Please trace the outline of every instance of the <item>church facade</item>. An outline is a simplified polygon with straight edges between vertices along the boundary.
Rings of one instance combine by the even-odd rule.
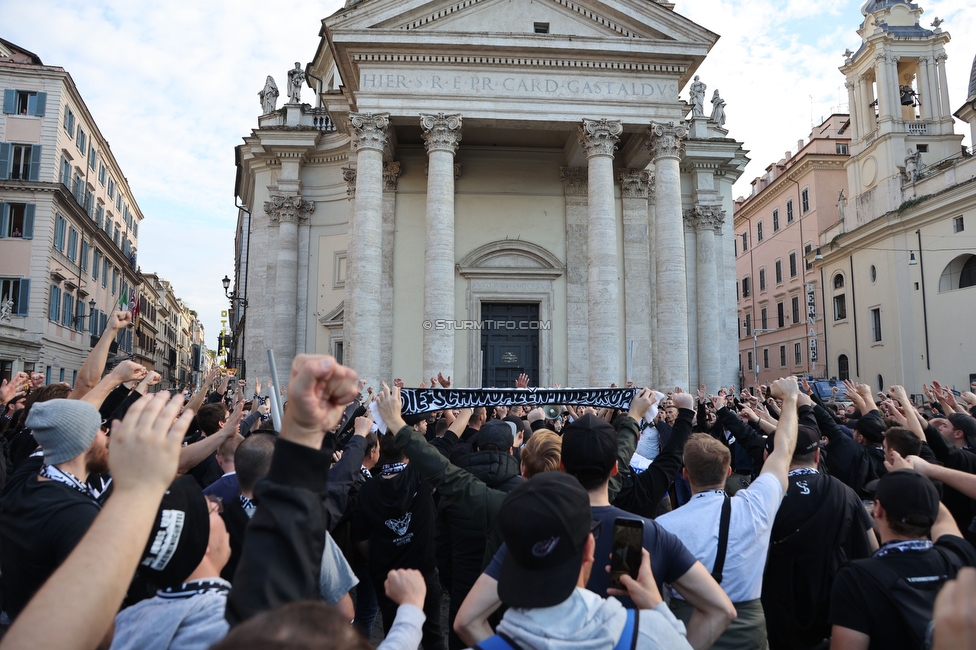
[[[641,0],[362,0],[323,20],[318,50],[302,73],[315,95],[315,107],[303,103],[291,86],[285,107],[265,113],[237,151],[239,216],[232,355],[245,363],[247,375],[268,376],[267,349],[273,349],[282,381],[293,356],[301,352],[333,353],[373,385],[397,376],[414,385],[441,372],[459,386],[511,386],[519,373],[528,373],[532,385],[604,386],[627,381],[653,386],[730,385],[738,378],[731,188],[748,161],[740,144],[727,136],[722,98],[693,75],[719,36],[677,14],[670,3]],[[678,97],[687,85],[690,102]]]
[[[854,379],[885,392],[893,383],[905,386],[909,394],[922,395],[922,385],[937,380],[962,391],[976,380],[976,355],[972,353],[971,324],[976,318],[976,161],[973,150],[961,146],[963,135],[956,133],[945,65],[945,46],[951,37],[937,17],[928,29],[922,23],[923,7],[903,0],[873,0],[864,4],[858,51],[848,53],[840,71],[845,75],[851,110],[850,157],[846,163],[850,202],[837,221],[821,231],[817,253],[807,253],[807,260],[815,265],[823,290],[827,376]],[[976,65],[975,61],[967,100],[953,113],[976,133]]]

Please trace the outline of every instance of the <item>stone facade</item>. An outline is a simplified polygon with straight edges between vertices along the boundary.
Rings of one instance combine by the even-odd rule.
[[[295,350],[339,354],[372,384],[397,376],[414,385],[442,371],[460,386],[492,385],[495,365],[531,369],[533,385],[681,384],[734,381],[735,348],[711,342],[735,341],[731,221],[731,188],[748,159],[726,130],[703,116],[686,123],[690,107],[677,97],[718,37],[660,4],[621,0],[560,5],[517,0],[516,6],[364,0],[326,18],[317,57],[306,67],[316,92],[317,107],[288,105],[282,114],[265,115],[237,151],[240,170],[236,192],[244,206],[237,241],[249,238],[248,252],[238,255],[236,286],[248,288],[243,351],[249,373],[267,374],[267,347],[274,349],[281,380]],[[307,250],[257,209],[275,195],[299,197],[316,205],[309,214]],[[482,315],[491,309],[539,315],[531,334],[499,334],[483,329]],[[704,228],[683,222],[683,211],[698,206],[719,223]],[[307,286],[292,282],[293,256],[308,265]],[[695,302],[699,275],[711,289],[706,303]],[[285,312],[292,318],[291,333],[282,333]]]
[[[922,394],[922,386],[936,379],[962,391],[976,378],[976,360],[972,353],[970,324],[976,319],[976,251],[971,233],[976,226],[976,157],[960,146],[963,136],[954,132],[945,68],[944,46],[950,36],[936,23],[931,30],[920,25],[922,7],[902,1],[867,4],[859,31],[863,44],[842,66],[850,95],[852,135],[847,172],[850,194],[844,217],[822,231],[819,239],[823,260],[814,260],[817,274],[823,279],[827,316],[825,355],[829,376],[848,376],[882,391],[893,384],[904,385],[910,394]],[[976,87],[971,82],[970,96],[956,114],[974,127],[976,114],[969,105],[976,97]]]

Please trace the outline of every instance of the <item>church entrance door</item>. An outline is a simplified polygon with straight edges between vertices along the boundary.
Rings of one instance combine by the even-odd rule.
[[[539,303],[483,303],[481,307],[481,347],[483,363],[482,378],[482,387],[514,388],[518,374],[525,373],[529,376],[531,385],[539,385]]]

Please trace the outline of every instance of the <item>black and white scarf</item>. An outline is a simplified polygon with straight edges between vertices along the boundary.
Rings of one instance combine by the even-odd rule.
[[[915,540],[893,541],[885,544],[876,552],[873,557],[881,557],[894,552],[919,551],[927,550],[933,548],[934,544],[931,540],[923,539]]]
[[[157,596],[166,599],[176,599],[187,598],[208,593],[229,595],[231,584],[224,580],[219,578],[213,578],[184,583],[178,587],[174,587],[163,589],[157,591]]]
[[[607,388],[557,389],[536,388],[516,389],[426,389],[402,388],[400,393],[403,404],[402,415],[410,415],[442,410],[494,406],[540,406],[556,404],[563,405],[591,406],[601,408],[628,409],[639,388],[611,389]]]
[[[396,463],[384,464],[381,469],[381,476],[391,476],[399,473],[403,471],[407,467],[407,463],[398,462]]]
[[[38,475],[47,479],[64,484],[92,499],[97,501],[97,496],[88,485],[82,482],[75,476],[67,472],[62,471],[53,465],[46,464],[41,467]]]

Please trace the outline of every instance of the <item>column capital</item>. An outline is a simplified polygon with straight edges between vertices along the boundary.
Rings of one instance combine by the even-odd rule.
[[[949,56],[943,51],[936,54],[935,55],[935,61],[937,62],[946,60]]]
[[[928,64],[931,59],[929,56],[919,56],[917,60],[919,64],[926,65]]]
[[[851,90],[855,87],[855,83],[851,81],[846,81],[845,84],[845,88],[849,90]]]
[[[622,125],[620,121],[613,121],[605,119],[594,120],[584,119],[582,124],[579,128],[578,141],[586,152],[587,158],[598,156],[612,157],[622,130]]]
[[[897,64],[900,60],[900,56],[894,54],[888,53],[886,56],[886,61],[891,64]]]
[[[586,196],[588,192],[588,178],[587,169],[583,167],[560,167],[560,177],[564,185],[564,193],[569,196]]]
[[[719,205],[703,205],[699,204],[691,208],[684,210],[683,217],[688,224],[694,227],[697,232],[712,230],[716,232],[721,232],[725,221],[726,211]]]
[[[347,185],[347,198],[351,200],[355,198],[356,187],[357,171],[355,167],[343,167],[341,170],[343,179]]]
[[[308,222],[310,214],[315,210],[314,202],[303,199],[299,196],[279,196],[272,196],[270,201],[264,202],[264,209],[274,224],[284,222],[289,223],[304,224]]]
[[[682,123],[669,122],[666,124],[654,123],[647,129],[648,139],[647,145],[651,152],[654,160],[670,157],[680,159],[683,154],[684,146],[682,139],[687,136],[688,128]]]
[[[420,114],[420,121],[423,132],[422,136],[425,142],[428,153],[435,151],[444,151],[454,155],[461,139],[462,118],[460,114],[449,114],[440,113],[436,114]]]
[[[397,186],[397,182],[401,169],[401,164],[398,160],[392,162],[384,163],[383,170],[384,190],[389,191],[395,191]]]
[[[389,114],[350,113],[349,119],[353,129],[353,146],[356,151],[367,149],[383,152],[388,144]]]
[[[618,178],[621,184],[621,193],[623,197],[642,198],[647,198],[649,195],[649,190],[651,182],[651,175],[647,170],[631,169],[621,169],[618,173]]]

